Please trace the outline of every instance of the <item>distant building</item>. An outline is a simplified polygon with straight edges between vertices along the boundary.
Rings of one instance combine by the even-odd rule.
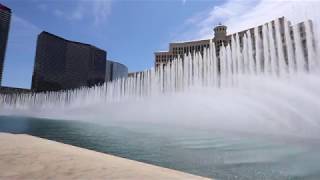
[[[71,41],[49,33],[47,32],[43,32],[38,35],[34,69],[32,79],[32,90],[36,92],[47,91],[53,91],[71,89],[87,86],[91,86],[103,84],[105,81],[106,63],[107,52],[91,45],[78,42]]]
[[[139,74],[140,76],[143,75],[144,72],[142,71],[138,71],[136,72],[132,72],[128,73],[128,77],[137,77]]]
[[[116,79],[128,77],[128,68],[124,65],[120,63],[108,60],[107,59],[106,68],[106,78],[105,76],[106,82],[116,80]]]
[[[17,88],[11,87],[7,87],[1,86],[0,89],[0,94],[18,94],[31,93],[31,90],[29,89]]]
[[[210,40],[215,43],[216,55],[218,58],[218,69],[220,62],[219,55],[221,46],[227,46],[228,44],[232,44],[232,37],[236,37],[238,34],[241,48],[243,48],[243,38],[246,32],[249,31],[252,37],[252,46],[255,51],[255,41],[254,36],[256,27],[258,29],[259,37],[263,39],[263,35],[262,30],[263,25],[255,27],[239,32],[233,34],[227,35],[227,26],[226,26],[220,24],[214,28],[214,37],[211,39],[200,40],[184,42],[170,43],[169,46],[169,51],[160,51],[154,53],[155,57],[155,66],[157,67],[161,65],[165,65],[170,62],[174,59],[179,57],[183,58],[183,54],[189,54],[195,52],[199,52],[203,55],[204,50],[210,46]],[[307,52],[306,35],[306,29],[305,24],[302,22],[297,24],[300,38],[302,45],[303,52],[304,58],[308,56]],[[283,40],[284,56],[285,59],[288,63],[288,57],[286,51],[285,36],[284,32],[285,30],[285,21],[284,17],[276,19],[279,20],[279,28],[281,36],[282,42]],[[293,42],[293,27],[290,21],[288,21],[289,25],[289,29],[290,37]],[[275,35],[275,24],[276,20],[274,20],[269,23],[272,25],[272,31]],[[309,20],[311,24],[313,23]]]
[[[155,65],[157,66],[161,64],[166,64],[174,59],[179,57],[180,55],[181,57],[185,54],[188,54],[192,52],[203,52],[204,49],[209,47],[210,42],[209,38],[208,40],[201,40],[185,42],[180,42],[170,43],[169,46],[169,51],[159,51],[154,53],[155,55]]]
[[[1,86],[3,72],[5,56],[7,43],[9,31],[11,18],[11,9],[1,4],[0,5],[0,84]]]

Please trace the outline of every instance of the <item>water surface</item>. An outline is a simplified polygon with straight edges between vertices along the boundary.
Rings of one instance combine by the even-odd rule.
[[[67,121],[40,119],[17,117],[0,117],[0,132],[24,133],[81,147],[111,154],[127,158],[208,177],[213,177],[217,179],[320,179],[320,144],[318,140],[269,137],[250,134],[230,133],[224,133],[212,130],[194,129],[179,127],[174,127],[169,125],[147,124],[113,124],[105,125],[74,121]]]

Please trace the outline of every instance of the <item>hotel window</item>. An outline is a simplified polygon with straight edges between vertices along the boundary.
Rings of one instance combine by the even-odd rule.
[[[300,31],[304,31],[304,27],[302,26],[300,26]]]

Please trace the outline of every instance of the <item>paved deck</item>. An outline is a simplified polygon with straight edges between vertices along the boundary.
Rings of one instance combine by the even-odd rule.
[[[44,139],[26,135],[17,135],[4,133],[0,133],[0,179],[9,179],[7,180],[21,179],[75,179],[150,179],[154,180],[159,179],[163,180],[172,179],[181,179],[185,180],[190,179],[207,179],[205,178],[177,171],[131,160],[93,151]]]

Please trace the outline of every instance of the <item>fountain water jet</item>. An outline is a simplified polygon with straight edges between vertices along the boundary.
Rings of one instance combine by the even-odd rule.
[[[320,129],[318,120],[320,103],[320,81],[317,76],[318,64],[317,53],[314,41],[314,30],[310,21],[304,22],[306,37],[305,45],[300,38],[300,26],[293,26],[293,35],[290,34],[288,22],[284,20],[284,29],[281,30],[279,19],[247,32],[241,38],[238,33],[231,35],[231,44],[220,47],[220,52],[217,58],[215,45],[211,40],[209,47],[202,52],[194,52],[175,59],[171,62],[124,79],[120,79],[107,83],[100,87],[84,88],[69,91],[28,94],[21,94],[13,96],[5,95],[0,96],[1,114],[19,113],[23,115],[40,116],[58,118],[60,113],[60,118],[89,119],[102,119],[108,117],[115,119],[128,118],[144,120],[149,119],[169,119],[173,122],[187,123],[184,120],[206,124],[217,127],[221,126],[244,129],[258,127],[272,131],[273,126],[283,127],[290,133],[298,132],[301,124],[306,123],[304,133],[315,133]],[[131,112],[130,108],[136,111],[140,116]],[[125,108],[127,115],[122,115]],[[281,32],[285,33],[282,40]],[[285,42],[287,48],[282,48]],[[300,109],[301,104],[306,108]],[[311,88],[318,90],[313,92]]]

